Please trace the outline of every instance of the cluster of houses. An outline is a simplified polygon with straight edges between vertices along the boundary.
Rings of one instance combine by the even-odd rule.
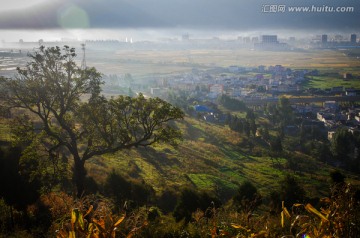
[[[356,131],[360,131],[360,108],[354,107],[356,108],[340,108],[339,104],[335,101],[329,101],[325,102],[323,108],[316,113],[316,117],[318,121],[322,122],[327,130],[328,134],[328,138],[330,141],[336,130],[340,127],[346,127],[349,131],[353,133]]]
[[[170,89],[175,89],[184,90],[188,92],[194,92],[201,93],[208,99],[215,99],[219,96],[225,94],[231,97],[241,99],[245,97],[259,98],[267,96],[268,94],[285,93],[291,93],[301,90],[301,83],[306,80],[306,76],[317,74],[317,71],[310,71],[305,69],[301,70],[293,70],[279,65],[266,67],[265,66],[253,67],[245,67],[231,66],[227,68],[219,68],[208,71],[203,71],[195,70],[192,72],[174,76],[168,79],[162,79],[158,81],[155,87],[151,88],[152,95],[159,96]]]
[[[280,65],[266,67],[265,66],[253,67],[245,67],[231,66],[227,68],[216,68],[206,71],[195,69],[192,72],[169,76],[169,78],[156,79],[151,82],[152,85],[149,93],[153,96],[166,97],[170,90],[179,90],[187,92],[189,95],[193,95],[199,100],[215,101],[220,96],[225,94],[229,96],[246,102],[249,99],[273,99],[277,101],[277,95],[286,94],[292,94],[302,90],[301,85],[309,77],[319,75],[317,70],[300,69],[295,70],[284,67]],[[352,131],[360,130],[360,108],[341,108],[339,104],[335,101],[327,101],[321,106],[313,104],[299,104],[293,105],[298,114],[304,115],[304,126],[318,127],[330,139],[338,127],[346,127]],[[322,89],[323,93],[334,95],[353,96],[359,95],[359,90],[353,89],[344,89],[344,87],[331,87],[327,91]],[[222,120],[217,118],[217,114],[212,111],[208,108],[198,107],[194,111],[201,114],[205,120],[210,122]],[[108,81],[126,81],[111,76]],[[317,94],[316,89],[311,89],[311,94]],[[287,129],[290,131],[300,129],[297,127]],[[312,115],[308,117],[305,115]]]
[[[322,132],[330,141],[338,128],[343,127],[347,128],[351,132],[353,133],[360,130],[360,107],[345,107],[341,106],[338,102],[334,101],[325,101],[322,106],[316,105],[293,105],[294,109],[299,115],[303,115],[303,126],[308,127],[316,128],[318,132]]]

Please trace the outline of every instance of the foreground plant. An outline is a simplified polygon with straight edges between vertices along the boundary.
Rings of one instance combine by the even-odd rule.
[[[89,210],[84,214],[77,208],[73,209],[71,213],[71,217],[70,224],[67,224],[67,227],[62,228],[57,231],[56,238],[80,238],[84,237],[89,238],[115,238],[117,229],[119,225],[123,222],[125,218],[125,214],[116,220],[112,214],[107,214],[106,216],[97,218],[90,218],[89,214],[90,215],[93,210],[93,206],[90,206]],[[90,221],[90,222],[86,219],[87,217]]]
[[[321,237],[325,238],[340,237],[357,237],[360,231],[360,201],[356,194],[356,190],[349,184],[338,184],[332,188],[332,196],[329,198],[325,198],[321,199],[322,207],[321,205],[320,211],[310,204],[293,204],[293,210],[298,209],[302,209],[306,212],[297,215],[293,212],[292,216],[283,206],[283,211],[287,218],[291,221],[290,232],[298,237]],[[281,222],[284,228],[284,217],[282,214]]]

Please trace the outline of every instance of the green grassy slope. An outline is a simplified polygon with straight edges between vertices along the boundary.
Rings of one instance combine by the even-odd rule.
[[[88,166],[89,175],[94,177],[97,182],[103,182],[106,174],[113,169],[124,175],[137,179],[142,179],[154,188],[158,196],[167,188],[178,189],[187,186],[193,187],[199,190],[205,190],[214,192],[224,199],[230,198],[236,191],[238,184],[247,179],[255,185],[264,196],[278,188],[280,180],[288,173],[293,173],[298,179],[307,192],[309,197],[322,196],[327,195],[329,190],[329,173],[333,168],[304,155],[300,162],[301,171],[294,173],[285,167],[286,159],[280,158],[273,160],[266,156],[251,156],[244,142],[246,139],[241,135],[232,131],[226,127],[207,123],[187,117],[184,121],[177,123],[178,127],[183,131],[184,139],[176,148],[167,145],[159,144],[153,147],[134,149],[92,159]],[[267,148],[255,147],[255,150],[265,152]]]

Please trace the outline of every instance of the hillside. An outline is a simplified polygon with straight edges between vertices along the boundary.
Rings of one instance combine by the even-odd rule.
[[[158,196],[167,189],[176,189],[186,187],[193,187],[199,190],[204,190],[214,192],[224,201],[234,195],[239,184],[245,180],[251,181],[264,196],[279,187],[279,181],[288,173],[293,174],[305,189],[308,197],[319,197],[327,195],[329,190],[329,174],[334,168],[304,155],[298,155],[298,171],[295,172],[287,168],[287,160],[283,158],[271,159],[266,153],[269,147],[256,145],[251,154],[244,136],[231,130],[227,127],[208,123],[187,117],[176,125],[183,131],[184,139],[177,147],[159,144],[153,147],[135,149],[116,153],[92,159],[88,165],[88,173],[100,184],[104,181],[106,174],[113,170],[127,177],[142,180],[147,184],[152,186]],[[347,174],[349,179],[356,183],[356,178]]]

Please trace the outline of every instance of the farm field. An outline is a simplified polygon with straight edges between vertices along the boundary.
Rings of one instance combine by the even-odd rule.
[[[306,87],[304,88],[318,88],[323,89],[335,87],[342,86],[346,88],[355,88],[360,89],[360,79],[358,79],[344,80],[339,77],[319,76],[314,76],[302,86]]]
[[[227,67],[233,65],[248,67],[256,67],[260,65],[270,66],[273,65],[282,65],[286,67],[297,69],[305,68],[310,69],[328,70],[340,72],[358,73],[360,68],[360,59],[348,57],[343,51],[329,50],[287,51],[289,52],[256,51],[248,49],[219,50],[215,49],[193,50],[127,50],[125,49],[114,52],[102,52],[88,50],[87,57],[88,66],[93,66],[105,74],[123,74],[128,73],[132,74],[134,78],[142,78],[159,77],[176,73],[189,72],[194,68],[201,69],[207,69],[215,67]]]

